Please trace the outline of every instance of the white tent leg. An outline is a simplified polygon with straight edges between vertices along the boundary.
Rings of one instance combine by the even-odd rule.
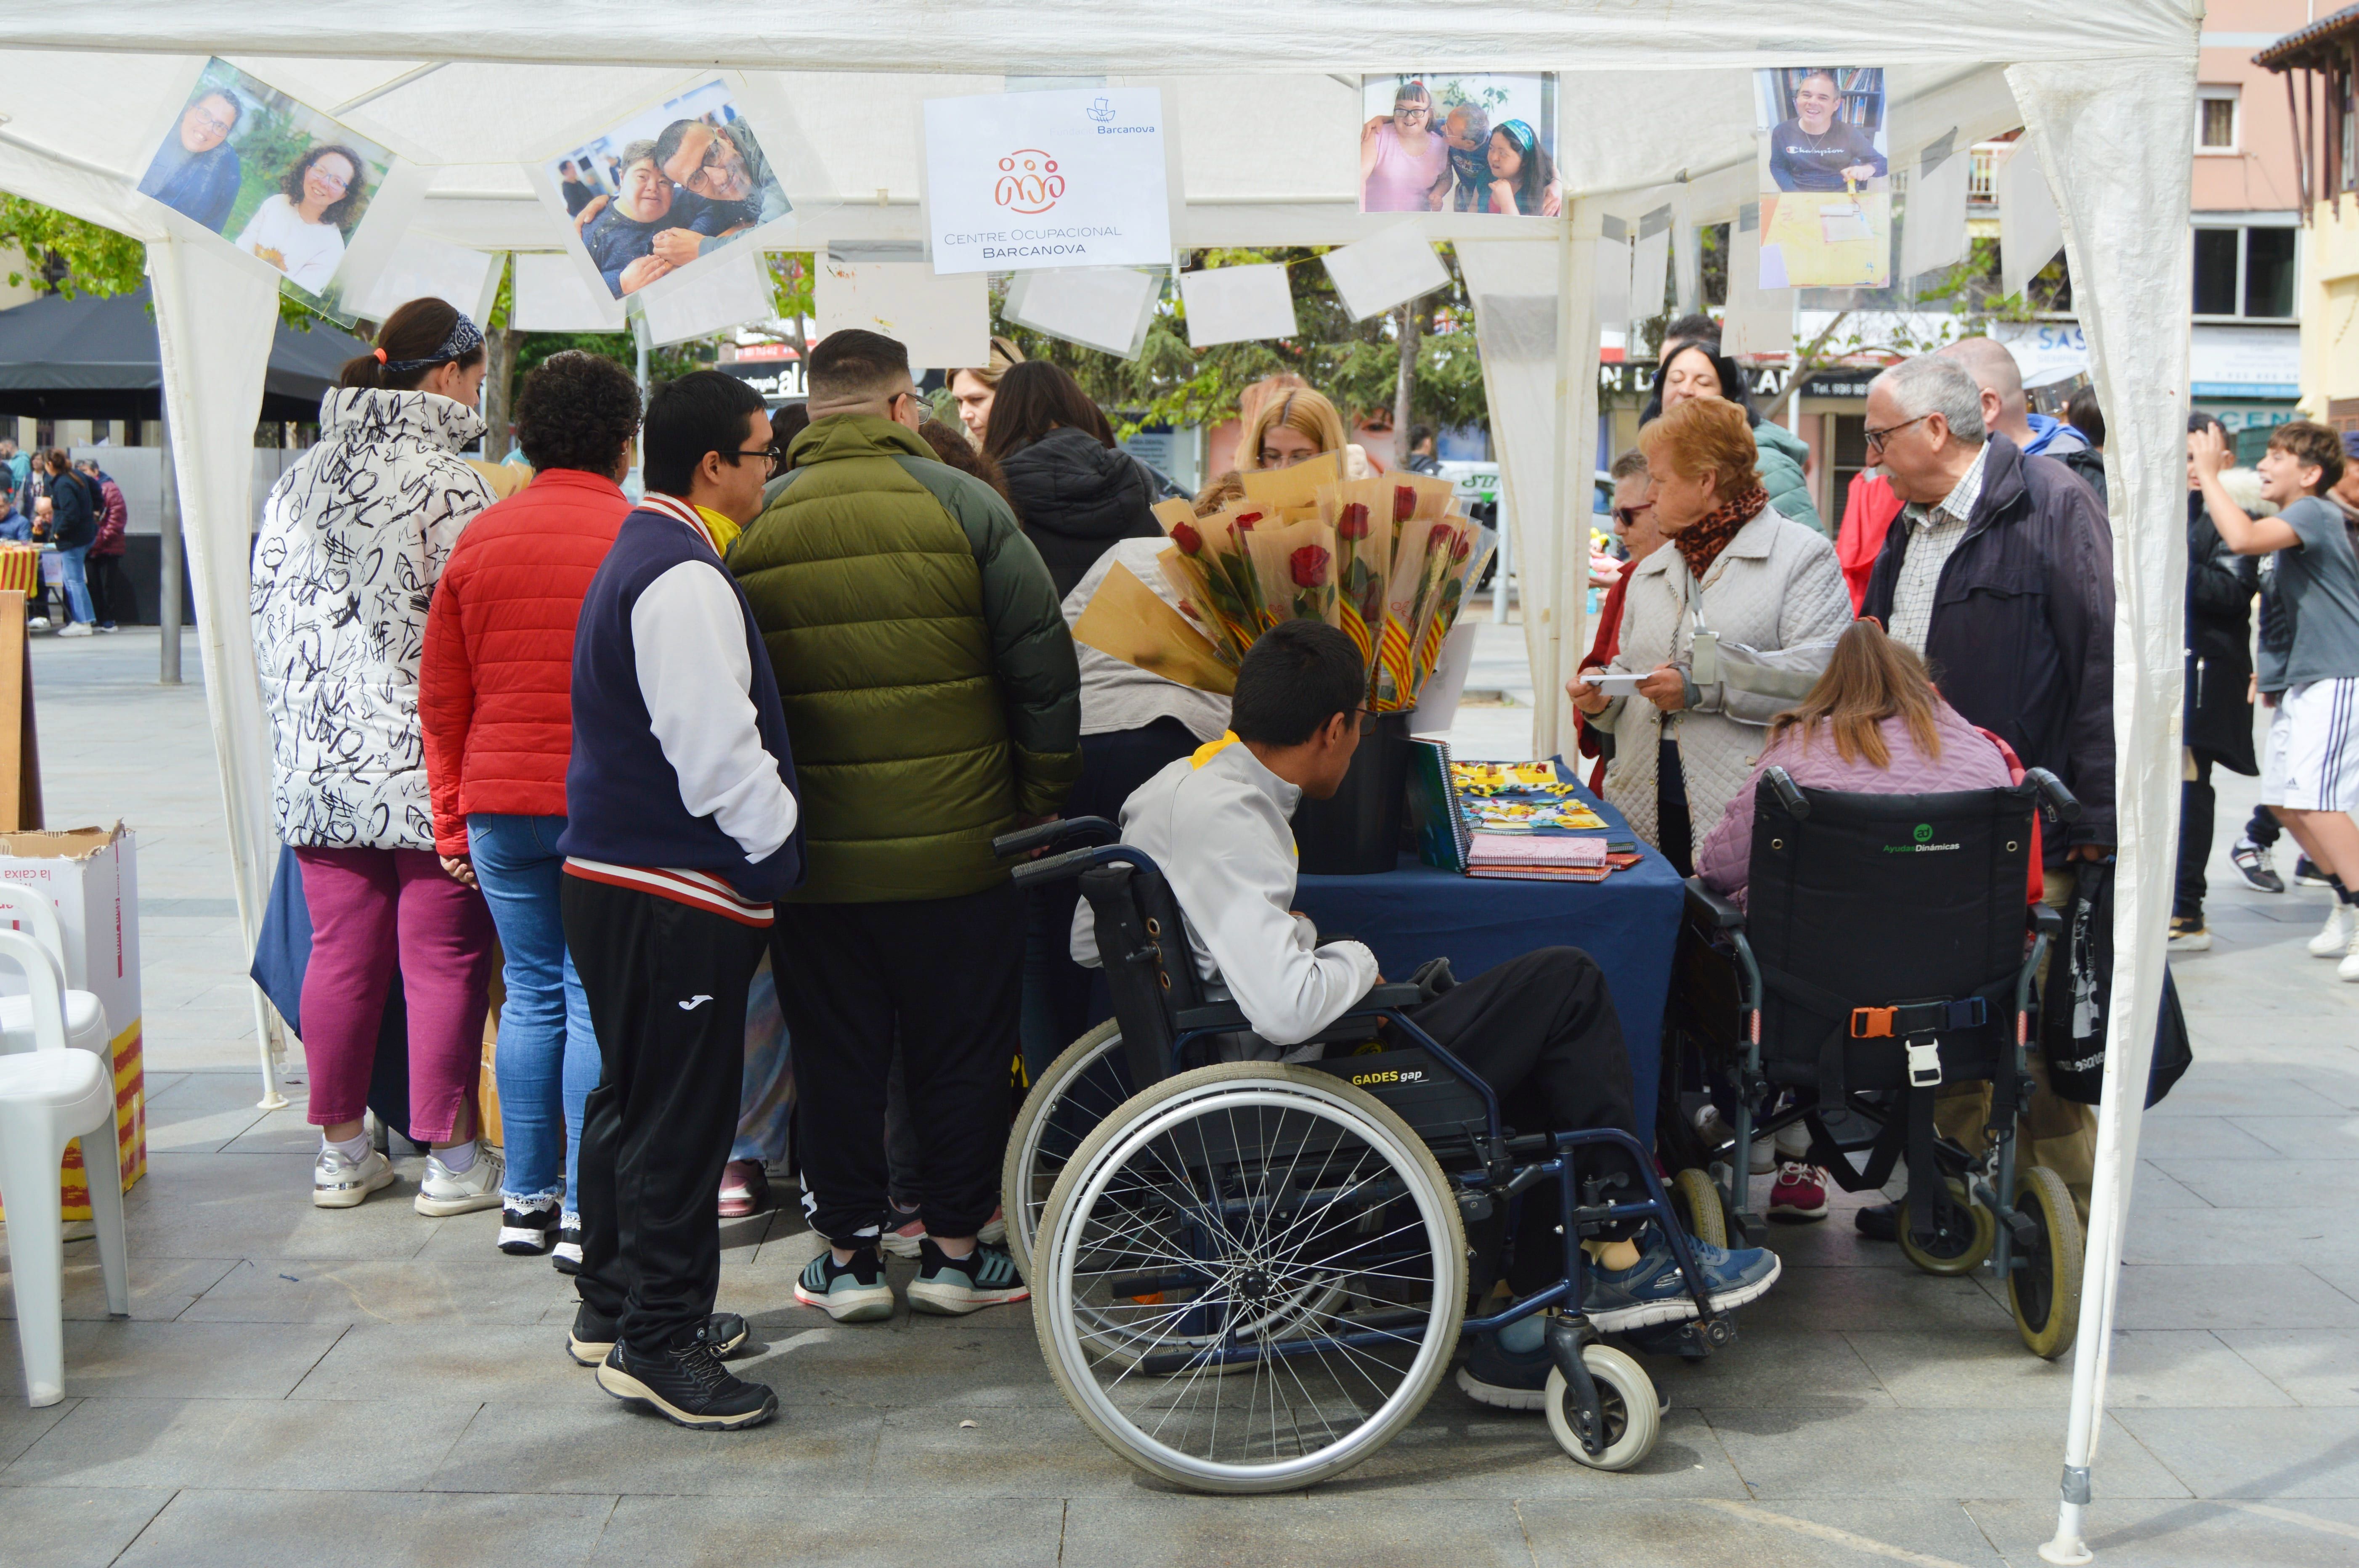
[[[252,986],[252,999],[255,1011],[260,1070],[263,1083],[263,1092],[255,1108],[266,1110],[284,1109],[290,1103],[280,1091],[277,1079],[276,1054],[273,1047],[273,1009],[258,986]]]
[[[2011,67],[2006,76],[2030,131],[2039,138],[2060,214],[2098,395],[2108,409],[2115,615],[2112,639],[2115,773],[2114,977],[2058,1529],[2039,1555],[2055,1564],[2090,1562],[2082,1533],[2104,1398],[2123,1240],[2165,970],[2166,923],[2177,830],[2186,550],[2182,477],[2190,275],[2188,151],[2194,138],[2195,61],[2183,58]]]

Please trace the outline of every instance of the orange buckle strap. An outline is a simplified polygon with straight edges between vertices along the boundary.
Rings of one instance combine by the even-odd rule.
[[[1854,1038],[1888,1038],[1893,1035],[1895,1016],[1898,1009],[1888,1007],[1862,1007],[1852,1010],[1850,1034]]]

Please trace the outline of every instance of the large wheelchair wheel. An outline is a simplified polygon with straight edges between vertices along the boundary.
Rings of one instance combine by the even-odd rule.
[[[1951,1201],[1929,1243],[1921,1246],[1912,1237],[1909,1202],[1904,1197],[1897,1209],[1897,1240],[1902,1253],[1922,1271],[1940,1276],[1962,1276],[1972,1272],[1989,1256],[1995,1239],[1996,1218],[1989,1209],[1973,1199],[1962,1183],[1953,1180],[1947,1183]]]
[[[1150,1475],[1203,1492],[1257,1493],[1298,1489],[1340,1474],[1377,1450],[1418,1413],[1445,1375],[1463,1316],[1467,1252],[1458,1204],[1433,1155],[1401,1119],[1366,1093],[1324,1073],[1264,1062],[1205,1066],[1162,1081],[1127,1101],[1084,1141],[1060,1175],[1038,1222],[1032,1280],[1037,1331],[1057,1384],[1085,1424],[1115,1452]]]
[[[1571,1389],[1561,1370],[1551,1369],[1547,1382],[1544,1407],[1551,1433],[1570,1457],[1584,1466],[1607,1471],[1624,1470],[1642,1461],[1653,1451],[1659,1435],[1660,1412],[1653,1382],[1634,1358],[1612,1346],[1592,1344],[1583,1348],[1583,1364],[1597,1386],[1604,1425],[1604,1447],[1593,1456],[1582,1444],[1567,1413]]]
[[[1089,1133],[1131,1095],[1131,1082],[1117,1022],[1110,1018],[1083,1034],[1041,1072],[1023,1104],[1009,1136],[1003,1166],[1003,1206],[1007,1224],[1007,1246],[1019,1274],[1030,1282],[1032,1251],[1043,1206],[1065,1164]]]
[[[2084,1232],[2064,1181],[2046,1166],[2032,1166],[2017,1173],[2013,1206],[2031,1222],[2035,1238],[2020,1249],[2007,1281],[2009,1299],[2018,1331],[2028,1349],[2043,1358],[2053,1360],[2071,1349],[2077,1333],[2083,1260]]]

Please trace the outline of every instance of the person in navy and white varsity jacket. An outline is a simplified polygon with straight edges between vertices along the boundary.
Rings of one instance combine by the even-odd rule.
[[[575,634],[561,911],[567,944],[584,988],[603,1059],[603,1080],[587,1103],[580,1157],[582,1262],[571,1350],[610,1394],[694,1428],[734,1430],[764,1422],[777,1408],[770,1388],[735,1379],[720,1360],[747,1336],[743,1318],[713,1312],[721,1261],[715,1193],[735,1132],[748,984],[768,941],[773,897],[799,884],[803,862],[793,765],[775,679],[751,612],[714,546],[713,524],[751,521],[771,469],[769,424],[762,397],[735,377],[699,371],[654,390],[641,434],[647,499],[626,517],[583,600]]]

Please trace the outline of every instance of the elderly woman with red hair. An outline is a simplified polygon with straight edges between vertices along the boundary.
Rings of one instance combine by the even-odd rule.
[[[1722,398],[1680,403],[1644,427],[1637,438],[1652,481],[1656,527],[1672,545],[1631,568],[1618,650],[1603,673],[1643,676],[1634,696],[1608,697],[1586,669],[1565,688],[1576,708],[1614,737],[1605,797],[1685,875],[1692,871],[1693,847],[1709,835],[1748,775],[1769,723],[1792,699],[1762,695],[1728,679],[1721,649],[1740,648],[1756,655],[1833,640],[1849,625],[1853,610],[1833,549],[1818,531],[1783,515],[1772,505],[1756,475],[1757,450],[1743,408]]]

